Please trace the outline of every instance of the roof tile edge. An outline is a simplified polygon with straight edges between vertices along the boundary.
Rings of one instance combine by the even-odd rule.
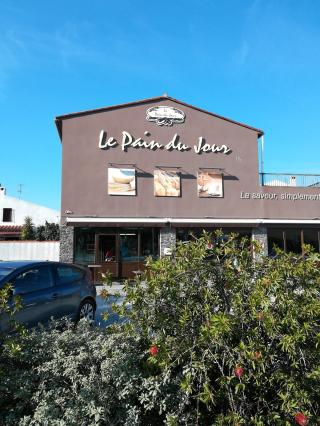
[[[250,130],[254,131],[258,134],[258,138],[264,134],[262,130],[217,114],[195,106],[176,99],[164,94],[160,96],[156,97],[139,100],[100,108],[88,110],[57,116],[55,118],[55,123],[61,140],[62,138],[62,121],[66,119],[70,119],[87,115],[104,112],[111,110],[118,109],[141,104],[146,103],[154,102],[160,100],[165,99],[196,110],[198,111],[212,116],[229,122],[246,128]]]

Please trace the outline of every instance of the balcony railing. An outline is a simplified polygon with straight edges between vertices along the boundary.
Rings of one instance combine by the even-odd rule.
[[[260,177],[260,184],[263,186],[274,186],[278,187],[282,186],[287,187],[320,187],[320,174],[315,175],[313,174],[307,174],[285,173],[259,173]]]

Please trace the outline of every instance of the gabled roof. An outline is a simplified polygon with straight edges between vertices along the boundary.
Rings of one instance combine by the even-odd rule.
[[[88,115],[126,107],[139,105],[144,103],[148,103],[155,102],[163,100],[170,100],[181,105],[185,106],[215,117],[229,122],[246,128],[255,131],[258,135],[258,137],[262,136],[265,133],[259,129],[233,120],[219,115],[200,108],[186,103],[171,97],[167,95],[162,95],[162,96],[150,98],[145,99],[127,103],[106,107],[96,109],[88,110],[58,116],[55,118],[55,122],[61,141],[62,139],[62,121],[66,119]]]

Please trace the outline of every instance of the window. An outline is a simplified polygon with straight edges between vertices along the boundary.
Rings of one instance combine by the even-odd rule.
[[[139,260],[138,253],[138,233],[135,233],[128,232],[124,233],[120,233],[120,257],[122,261],[137,261]]]
[[[12,272],[13,272],[13,268],[4,267],[6,268],[0,267],[0,279],[9,274]]]
[[[84,271],[81,270],[77,268],[66,266],[58,266],[57,268],[58,284],[63,285],[72,283],[78,281],[82,279],[84,275]]]
[[[315,251],[319,252],[319,233],[317,229],[303,229],[303,240],[304,244],[308,244],[312,246],[313,247]]]
[[[97,258],[98,262],[114,262],[117,260],[116,251],[117,242],[116,241],[116,235],[99,235],[98,238],[98,249]]]
[[[81,228],[75,228],[75,262],[82,264],[89,264],[94,262],[95,235],[94,229]]]
[[[227,240],[229,235],[232,233],[237,234],[240,240],[245,237],[247,238],[250,244],[251,238],[251,229],[247,228],[216,228],[212,227],[196,228],[189,228],[177,228],[177,241],[185,242],[194,240],[202,236],[204,232],[209,233],[213,239],[213,235],[217,230],[222,231],[223,234],[221,238],[223,240]]]
[[[3,208],[3,217],[2,221],[5,222],[12,222],[12,208]]]
[[[275,253],[274,247],[276,246],[285,251],[286,252],[292,252],[298,254],[302,254],[302,243],[311,245],[316,252],[318,252],[320,248],[320,234],[318,229],[306,228],[307,229],[293,228],[284,230],[279,228],[268,228],[268,245],[269,255],[274,255]]]
[[[301,230],[297,229],[289,229],[285,231],[285,250],[286,252],[290,252],[298,254],[302,254],[301,234]]]
[[[284,250],[284,237],[283,230],[281,229],[273,228],[269,228],[267,232],[268,234],[268,249],[269,255],[274,256],[276,252],[274,247],[278,247],[282,250]]]
[[[158,255],[158,248],[159,230],[156,228],[144,228],[146,229],[141,229],[140,234],[141,235],[140,240],[140,259],[144,259],[148,256],[152,256],[155,257]]]
[[[38,290],[42,290],[53,286],[53,284],[50,267],[46,266],[39,266],[41,267],[36,267],[25,271],[19,275],[17,277],[14,281],[13,286],[16,294],[25,294],[33,292]]]

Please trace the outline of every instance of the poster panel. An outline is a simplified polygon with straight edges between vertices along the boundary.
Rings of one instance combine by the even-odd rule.
[[[176,172],[167,171],[163,170],[154,170],[154,195],[158,197],[179,197],[181,192],[180,181],[180,174]]]
[[[213,173],[205,171],[199,171],[198,174],[197,180],[198,196],[202,198],[223,197],[223,183],[222,174]]]
[[[108,168],[108,194],[113,195],[136,196],[136,176],[135,169],[112,168]]]

